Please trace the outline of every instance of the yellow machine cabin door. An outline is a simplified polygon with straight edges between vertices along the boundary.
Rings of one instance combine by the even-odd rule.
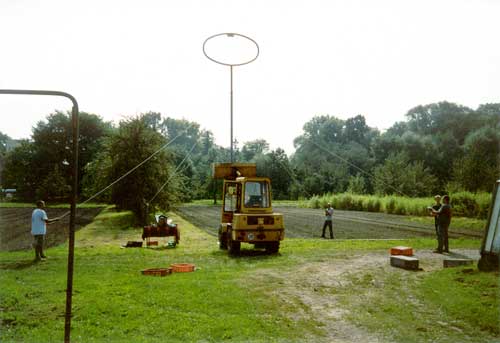
[[[234,213],[240,212],[241,206],[241,184],[237,182],[229,181],[224,181],[224,187],[223,208],[221,222],[224,223],[231,223],[233,218]]]

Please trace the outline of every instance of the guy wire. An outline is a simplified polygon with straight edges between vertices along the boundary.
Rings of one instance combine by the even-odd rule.
[[[86,200],[76,205],[82,205],[97,197],[99,195],[123,179],[141,166],[147,162],[156,155],[167,147],[172,143],[185,132],[183,131],[175,137],[161,147],[156,151],[154,152],[148,157],[131,169],[110,184],[92,196]],[[57,218],[61,219],[68,215],[71,212],[69,211]],[[194,122],[187,127],[185,131],[187,131],[190,127],[194,125]]]

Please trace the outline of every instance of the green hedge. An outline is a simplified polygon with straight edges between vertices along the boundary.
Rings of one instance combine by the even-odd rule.
[[[305,207],[312,208],[323,208],[330,202],[335,209],[375,212],[381,212],[391,214],[422,216],[429,216],[427,207],[433,205],[434,201],[433,197],[423,198],[412,198],[397,196],[360,195],[348,193],[343,193],[339,194],[326,194],[322,196],[314,196],[300,204]],[[487,216],[491,200],[491,193],[479,193],[461,192],[459,193],[450,194],[453,215],[455,216],[485,219]]]

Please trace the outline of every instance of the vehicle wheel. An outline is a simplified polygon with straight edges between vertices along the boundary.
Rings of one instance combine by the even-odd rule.
[[[277,253],[279,251],[280,243],[279,241],[275,242],[271,242],[267,244],[266,249],[267,252],[273,254],[273,253]]]
[[[218,236],[219,242],[219,248],[222,250],[227,250],[228,246],[227,245],[227,234],[223,232],[221,231],[223,230],[219,230]]]
[[[231,255],[238,255],[240,251],[241,243],[242,242],[232,240],[230,232],[228,232],[227,235],[227,245],[228,253]]]

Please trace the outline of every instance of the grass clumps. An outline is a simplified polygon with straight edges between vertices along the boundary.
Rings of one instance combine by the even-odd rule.
[[[433,205],[434,201],[432,197],[420,198],[413,198],[391,195],[392,196],[361,195],[350,193],[340,193],[338,194],[326,194],[322,196],[315,195],[308,200],[299,203],[299,206],[311,208],[324,208],[330,202],[335,209],[357,211],[380,212],[391,214],[419,216],[428,216],[429,214],[427,207]],[[486,219],[491,201],[491,194],[487,193],[480,193],[476,194],[468,192],[459,192],[461,193],[450,194],[453,211],[454,216],[482,219]]]

